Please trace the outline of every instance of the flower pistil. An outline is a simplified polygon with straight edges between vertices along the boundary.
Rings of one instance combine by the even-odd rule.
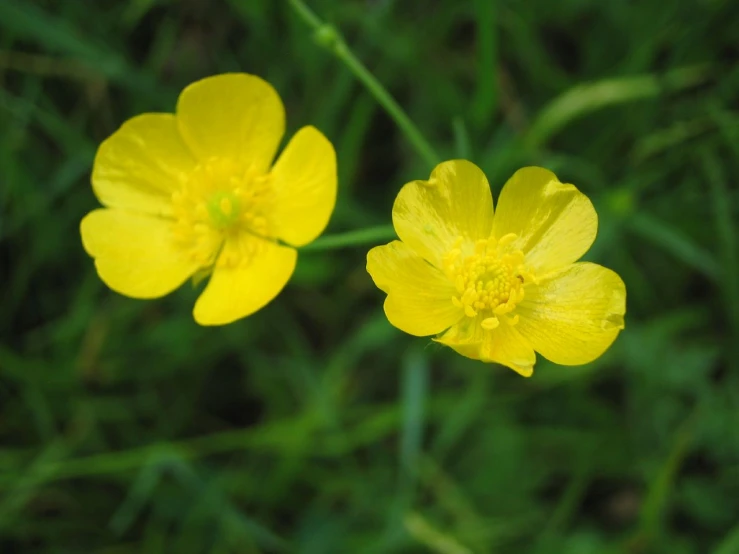
[[[198,165],[179,190],[172,194],[173,213],[175,217],[174,231],[177,244],[189,254],[191,258],[204,266],[212,265],[223,241],[229,236],[246,233],[269,239],[274,235],[266,215],[269,211],[270,191],[269,175],[257,173],[250,165],[245,166],[228,159],[212,158]],[[238,254],[219,259],[219,266],[233,267],[248,264],[258,245],[258,241],[249,241],[250,248],[243,249]]]

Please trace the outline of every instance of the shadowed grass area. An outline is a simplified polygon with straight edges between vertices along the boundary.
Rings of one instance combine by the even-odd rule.
[[[548,167],[592,197],[600,217],[599,237],[588,257],[619,272],[629,290],[626,329],[604,357],[585,367],[559,367],[541,359],[528,381],[505,368],[477,363],[390,327],[382,311],[382,297],[364,269],[367,247],[342,247],[358,236],[384,243],[394,197],[403,182],[428,176],[431,167],[351,72],[324,47],[284,0],[151,0],[105,1],[1,0],[0,5],[0,553],[57,554],[335,553],[730,554],[739,552],[739,256],[737,245],[739,213],[739,73],[736,28],[739,6],[728,2],[560,2],[313,0],[310,8],[338,29],[356,56],[392,94],[441,158],[467,157],[485,169],[496,196],[514,170],[528,163]],[[283,294],[256,315],[222,328],[199,328],[190,314],[199,289],[188,284],[167,298],[146,302],[120,297],[101,284],[79,240],[79,220],[97,204],[88,180],[96,146],[127,119],[142,112],[172,111],[179,91],[193,80],[226,71],[248,71],[271,81],[286,103],[288,134],[311,123],[333,140],[339,159],[339,200],[327,234],[299,256],[298,270]]]

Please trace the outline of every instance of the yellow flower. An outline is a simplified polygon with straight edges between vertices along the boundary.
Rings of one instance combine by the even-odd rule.
[[[376,285],[388,295],[383,307],[391,324],[415,337],[439,334],[434,340],[449,346],[466,357],[506,365],[525,377],[532,375],[536,351],[557,364],[578,365],[597,359],[612,343],[624,325],[626,291],[619,275],[597,264],[576,261],[591,247],[597,233],[597,215],[589,199],[570,184],[562,184],[551,171],[533,166],[518,170],[503,187],[495,215],[488,180],[477,166],[463,159],[438,164],[428,181],[414,181],[403,186],[393,206],[393,223],[400,240],[374,248],[368,253],[367,268]]]
[[[93,191],[105,208],[92,211],[81,222],[82,245],[93,258],[100,278],[113,290],[134,298],[156,298],[172,292],[190,277],[213,274],[194,307],[194,320],[203,325],[223,325],[261,309],[281,291],[296,268],[297,248],[312,241],[325,229],[335,204],[337,182],[335,152],[330,142],[315,127],[305,126],[294,135],[273,166],[273,160],[284,133],[284,109],[278,94],[266,81],[248,74],[224,74],[200,80],[185,88],[178,99],[176,114],[150,113],[132,118],[100,145],[96,156],[92,177]]]

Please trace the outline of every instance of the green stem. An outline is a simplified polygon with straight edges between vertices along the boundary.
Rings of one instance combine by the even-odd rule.
[[[310,244],[300,248],[300,252],[309,251],[323,251],[339,249],[364,244],[368,244],[384,242],[396,238],[396,234],[392,225],[384,225],[382,226],[372,227],[331,235],[321,237]]]
[[[331,52],[344,63],[353,74],[359,79],[378,102],[393,119],[406,136],[421,157],[433,168],[440,160],[434,149],[404,111],[383,86],[353,53],[337,30],[332,26],[324,22],[301,0],[288,0],[291,6],[299,17],[315,30],[315,36],[319,44]]]
[[[476,33],[478,45],[477,52],[478,61],[477,66],[477,86],[471,106],[472,123],[478,128],[482,128],[489,123],[491,117],[495,111],[497,99],[496,66],[496,3],[489,0],[475,0],[475,5],[477,22]]]

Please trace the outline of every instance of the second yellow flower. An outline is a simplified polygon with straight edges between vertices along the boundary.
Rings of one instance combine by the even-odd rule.
[[[417,337],[439,334],[434,340],[449,346],[466,357],[503,364],[525,376],[532,375],[536,351],[553,362],[564,365],[584,364],[598,358],[613,342],[624,325],[626,289],[618,274],[597,264],[576,261],[589,249],[597,233],[597,215],[589,199],[571,184],[562,184],[552,172],[538,167],[521,168],[503,187],[495,213],[489,184],[481,169],[467,160],[451,160],[436,166],[429,180],[409,182],[400,190],[393,208],[393,223],[400,240],[374,248],[368,254],[367,268],[377,286],[388,295],[383,307],[391,324]]]
[[[171,292],[193,275],[212,275],[195,306],[194,317],[202,325],[226,324],[259,310],[280,292],[294,271],[297,255],[295,248],[311,242],[325,229],[335,204],[337,182],[335,152],[330,142],[315,127],[307,126],[298,131],[272,166],[285,126],[284,108],[276,91],[262,79],[248,74],[226,74],[200,80],[186,87],[178,99],[176,114],[151,113],[133,117],[101,145],[96,156],[92,178],[94,192],[105,208],[88,213],[80,225],[85,250],[94,258],[99,277],[115,291],[136,298],[155,298]]]

